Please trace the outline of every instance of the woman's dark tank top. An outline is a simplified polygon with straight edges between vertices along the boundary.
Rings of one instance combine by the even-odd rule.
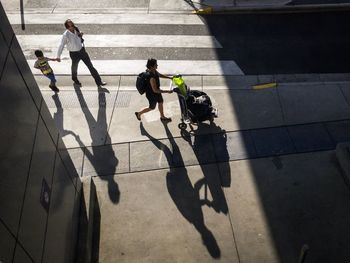
[[[150,76],[150,79],[153,78],[155,79],[157,88],[159,89],[160,87],[160,82],[159,73],[156,71],[155,73],[149,72]],[[150,83],[149,86],[149,90],[153,92],[151,85]]]

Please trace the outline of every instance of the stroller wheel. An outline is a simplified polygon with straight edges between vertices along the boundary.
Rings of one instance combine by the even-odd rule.
[[[184,130],[187,128],[187,124],[185,123],[179,123],[178,126],[179,129]]]

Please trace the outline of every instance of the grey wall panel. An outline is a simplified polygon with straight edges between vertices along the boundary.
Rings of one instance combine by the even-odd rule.
[[[11,26],[6,26],[9,25],[10,25],[4,10],[0,2],[0,30],[3,35],[5,38],[7,45],[10,46],[11,40],[13,36],[13,32]]]
[[[8,231],[5,227],[0,220],[0,262],[4,262],[3,263],[7,262],[11,262],[15,247],[16,242],[14,238]]]
[[[7,18],[0,1],[0,70],[1,74],[0,85],[0,118],[2,122],[0,134],[0,262],[40,262],[44,255],[44,262],[73,262],[77,231],[79,200],[76,190],[81,188],[81,183],[63,143],[60,145],[63,150],[59,156],[56,144],[59,133],[44,101],[30,69],[34,65],[28,65]],[[43,181],[46,185],[46,190],[50,194],[47,203],[40,201]],[[66,165],[63,166],[62,158]],[[16,237],[18,242],[16,247]]]
[[[27,251],[36,262],[40,262],[44,243],[45,232],[48,212],[41,203],[41,192],[43,185],[43,180],[51,188],[54,163],[55,159],[56,149],[46,128],[42,120],[40,118],[38,127],[32,160],[25,197],[24,206],[20,224],[19,239]],[[34,239],[37,242],[33,242]]]
[[[12,58],[9,56],[4,71],[4,76],[0,82],[0,116],[3,128],[0,131],[0,191],[0,200],[6,200],[6,202],[0,202],[0,218],[4,220],[13,233],[17,233],[17,229],[23,198],[30,162],[36,128],[38,116],[38,112],[27,90],[23,81],[17,77],[19,73]]]
[[[9,50],[4,38],[1,33],[0,36],[0,76],[1,76],[6,58],[7,54],[8,54],[8,50]]]
[[[42,98],[42,96],[37,84],[29,67],[33,67],[35,65],[28,65],[21,48],[18,42],[16,37],[14,37],[12,44],[10,48],[10,51],[15,60],[22,75],[24,79],[38,109],[39,109]]]
[[[75,243],[72,225],[72,217],[74,213],[75,188],[58,154],[56,157],[56,164],[54,176],[54,183],[52,193],[48,223],[43,262],[49,263],[62,262],[71,262],[74,250]]]
[[[32,259],[28,256],[22,248],[23,247],[21,247],[17,245],[16,247],[14,259],[13,263],[33,263]]]

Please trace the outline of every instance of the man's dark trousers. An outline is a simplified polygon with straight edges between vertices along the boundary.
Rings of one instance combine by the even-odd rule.
[[[82,60],[88,68],[97,85],[101,84],[101,78],[99,74],[92,64],[92,63],[88,54],[85,50],[84,46],[80,51],[74,52],[70,52],[70,56],[72,60],[72,64],[71,68],[72,74],[72,79],[74,82],[78,82],[77,74],[78,64],[80,60]]]

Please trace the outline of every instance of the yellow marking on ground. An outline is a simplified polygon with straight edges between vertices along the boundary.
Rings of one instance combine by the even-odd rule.
[[[206,8],[200,9],[192,11],[192,13],[197,14],[211,14],[213,10],[213,9],[212,7],[208,7]]]
[[[261,89],[272,88],[277,86],[277,83],[273,82],[275,83],[271,83],[259,84],[253,86],[253,89]]]

